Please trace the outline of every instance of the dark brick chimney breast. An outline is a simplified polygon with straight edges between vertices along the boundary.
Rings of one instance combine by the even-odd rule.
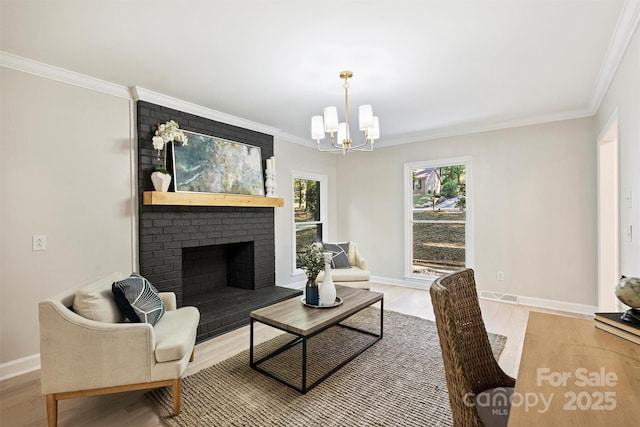
[[[156,163],[156,153],[150,141],[158,125],[172,119],[183,129],[261,147],[263,166],[273,154],[273,136],[207,119],[143,101],[137,102],[138,148],[139,244],[140,274],[147,278],[158,290],[175,292],[179,306],[194,305],[201,311],[201,322],[198,332],[198,342],[249,323],[250,311],[302,293],[275,286],[274,208],[252,207],[158,206],[142,205],[142,192],[154,190],[150,177]],[[196,285],[189,290],[190,283],[194,282],[194,275],[198,276]],[[169,154],[166,166],[171,169]],[[185,266],[188,271],[185,279]]]

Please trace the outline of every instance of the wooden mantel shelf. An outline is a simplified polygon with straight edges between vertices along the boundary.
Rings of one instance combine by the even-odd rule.
[[[258,196],[218,194],[196,193],[164,192],[146,191],[143,194],[143,205],[170,205],[193,206],[222,206],[245,207],[280,207],[284,206],[284,198]]]

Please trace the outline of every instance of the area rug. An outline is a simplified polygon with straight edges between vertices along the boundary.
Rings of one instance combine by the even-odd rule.
[[[245,351],[222,362],[183,379],[181,415],[172,417],[172,396],[169,388],[157,389],[147,393],[147,397],[163,422],[172,427],[217,426],[452,426],[452,421],[440,347],[435,322],[390,311],[384,311],[384,336],[381,340],[304,395],[249,367],[249,350]],[[320,376],[370,337],[347,328],[333,327],[308,341],[309,375],[312,381]],[[270,361],[268,368],[291,381],[301,378],[299,345]],[[351,325],[374,332],[379,329],[380,309],[368,308],[347,320]],[[291,338],[287,333],[259,345],[255,351],[260,355]],[[489,333],[490,342],[496,359],[503,350],[506,337]]]

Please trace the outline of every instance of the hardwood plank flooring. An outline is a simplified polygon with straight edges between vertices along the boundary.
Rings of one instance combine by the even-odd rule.
[[[164,425],[148,405],[144,396],[144,391],[123,393],[59,401],[58,425],[62,427],[86,426],[107,427],[124,425],[145,427],[160,426]],[[0,427],[46,426],[45,398],[40,393],[39,370],[0,382]],[[528,312],[532,310],[564,314],[564,313],[507,303],[481,299],[481,307],[487,331],[507,336],[508,340],[499,361],[502,368],[514,378],[517,374],[525,331]],[[241,352],[249,347],[249,327],[246,326],[200,344],[196,347],[195,358],[186,371],[187,376]],[[385,293],[384,308],[434,321],[434,315],[428,291],[389,285],[373,284],[371,290]],[[279,332],[264,325],[256,324],[256,337],[260,342],[276,336]],[[570,314],[566,314],[577,317],[588,317]]]

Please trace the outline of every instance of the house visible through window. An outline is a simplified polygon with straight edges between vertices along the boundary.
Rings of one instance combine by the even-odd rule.
[[[305,251],[310,245],[323,240],[323,227],[325,220],[326,181],[326,177],[299,173],[294,173],[293,186],[294,232],[295,246],[295,254]],[[296,268],[299,268],[296,260]]]
[[[408,277],[423,278],[433,278],[465,268],[468,264],[469,220],[467,205],[468,170],[471,161],[467,158],[446,160],[435,162],[424,162],[405,165],[405,185],[409,188],[405,189],[408,216],[407,221],[408,256],[406,272]]]

